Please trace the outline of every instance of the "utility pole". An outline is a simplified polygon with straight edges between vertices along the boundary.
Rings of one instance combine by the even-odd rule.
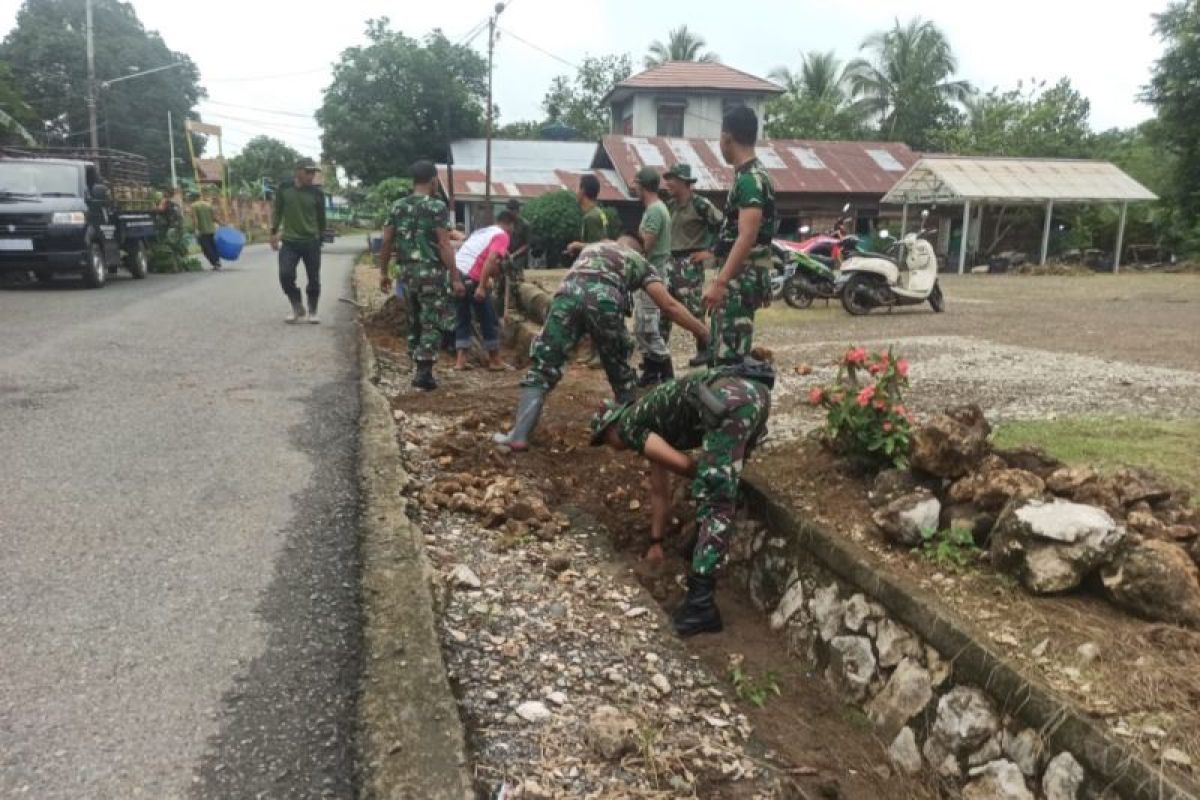
[[[92,0],[85,0],[86,30],[86,51],[88,76],[87,85],[87,103],[89,122],[91,149],[95,150],[99,149],[96,103],[96,89],[94,47],[94,33]]]
[[[489,18],[488,51],[488,79],[486,121],[485,162],[485,199],[484,206],[485,222],[491,224],[493,215],[492,206],[492,161],[493,111],[493,63],[496,23],[499,16],[505,8],[505,2],[497,2],[494,8],[494,14]]]
[[[171,182],[172,192],[176,192],[178,187],[175,160],[175,152],[173,130],[173,119],[171,110],[167,109],[167,121],[169,141]]]

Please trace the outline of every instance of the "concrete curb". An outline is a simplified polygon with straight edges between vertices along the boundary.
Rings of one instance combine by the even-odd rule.
[[[359,707],[359,741],[363,796],[383,800],[468,800],[475,797],[469,772],[464,730],[442,657],[430,587],[433,573],[425,557],[423,535],[407,518],[405,498],[400,494],[409,479],[402,466],[390,404],[371,380],[376,371],[375,358],[365,335],[360,333],[361,388],[360,473],[363,501],[361,541],[364,648],[364,675]]]

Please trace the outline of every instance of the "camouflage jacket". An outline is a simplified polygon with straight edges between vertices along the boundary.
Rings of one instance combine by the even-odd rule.
[[[690,450],[701,446],[713,427],[696,398],[702,385],[713,389],[730,414],[754,418],[755,414],[747,414],[743,409],[770,405],[770,392],[766,387],[748,379],[731,376],[722,367],[696,371],[682,378],[660,384],[627,409],[616,422],[619,435],[628,447],[641,454],[651,433],[657,434],[678,450]],[[762,431],[746,430],[747,439],[756,437]]]
[[[662,282],[662,277],[648,261],[634,251],[612,242],[601,242],[585,246],[563,280],[563,287],[597,285],[606,286],[618,294],[621,307],[630,307],[632,293],[654,282]]]
[[[753,259],[770,256],[770,245],[776,226],[776,212],[774,188],[767,170],[756,157],[735,169],[734,180],[729,192],[724,213],[724,221],[717,238],[717,254],[723,256],[728,254],[738,237],[738,222],[741,208],[762,208],[762,218],[755,244],[748,258]]]
[[[668,204],[671,217],[671,244],[673,253],[687,253],[711,248],[722,225],[723,218],[719,209],[710,201],[699,194],[693,193],[689,201],[681,204],[672,199]]]
[[[443,201],[429,196],[413,194],[396,201],[391,210],[387,224],[395,229],[394,247],[399,263],[441,263],[438,245],[438,230],[452,230],[449,209]]]

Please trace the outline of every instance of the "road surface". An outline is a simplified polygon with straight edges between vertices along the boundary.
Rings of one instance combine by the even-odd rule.
[[[283,325],[287,304],[276,281],[273,254],[265,247],[252,248],[225,272],[112,280],[106,289],[91,292],[64,278],[54,288],[0,289],[0,798],[153,798],[348,797],[354,793],[354,705],[361,655],[358,613],[356,435],[358,408],[356,342],[352,308],[344,303],[357,239],[325,248],[323,325]]]

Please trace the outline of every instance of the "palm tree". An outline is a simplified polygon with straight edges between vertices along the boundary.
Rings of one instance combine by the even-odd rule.
[[[719,56],[711,51],[701,52],[707,45],[704,38],[689,31],[686,24],[669,32],[667,44],[657,40],[652,43],[644,60],[646,69],[650,69],[671,61],[689,61],[707,63],[719,62]]]
[[[952,79],[958,65],[948,41],[940,29],[932,22],[917,17],[902,26],[897,18],[892,29],[871,34],[860,48],[871,53],[871,59],[857,58],[846,67],[851,96],[857,100],[856,104],[863,112],[879,119],[881,132],[889,138],[902,138],[912,144],[923,136],[932,122],[931,116],[947,105],[962,104],[973,93],[968,82]]]
[[[824,52],[812,51],[802,55],[800,70],[793,71],[785,67],[777,67],[769,73],[769,78],[783,87],[787,92],[795,97],[821,101],[828,101],[839,107],[848,99],[849,87],[846,71],[834,52]]]

